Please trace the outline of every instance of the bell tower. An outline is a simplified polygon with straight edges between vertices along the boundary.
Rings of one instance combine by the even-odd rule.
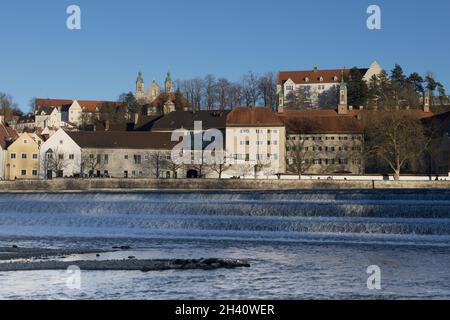
[[[342,114],[343,115],[348,114],[348,90],[347,85],[344,79],[344,72],[342,69],[341,76],[341,81],[339,91],[339,99],[338,114]]]
[[[173,82],[171,78],[171,74],[170,71],[168,71],[166,76],[165,83],[165,92],[168,93],[173,93]]]
[[[429,111],[430,113],[430,99],[431,93],[430,95],[430,90],[427,89],[425,92],[424,99],[424,112],[428,113]]]
[[[144,96],[144,81],[141,70],[140,72],[139,70],[138,76],[136,82],[136,98],[139,99],[143,98]]]

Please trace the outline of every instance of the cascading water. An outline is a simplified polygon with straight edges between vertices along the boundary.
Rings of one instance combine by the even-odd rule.
[[[427,191],[411,191],[399,190],[379,191],[269,191],[256,192],[212,191],[191,192],[81,193],[39,193],[27,194],[17,193],[0,195],[0,235],[5,236],[56,237],[94,237],[179,238],[191,238],[296,241],[327,241],[432,243],[450,245],[450,191],[445,190]]]

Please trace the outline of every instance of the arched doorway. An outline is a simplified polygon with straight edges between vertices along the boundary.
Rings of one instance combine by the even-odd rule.
[[[190,179],[197,179],[198,177],[198,171],[193,169],[191,169],[187,171],[187,178]]]

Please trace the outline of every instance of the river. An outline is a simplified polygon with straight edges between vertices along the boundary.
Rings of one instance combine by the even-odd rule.
[[[108,250],[115,246],[127,245],[132,249],[104,254],[97,258],[94,254],[67,256],[66,260],[95,259],[126,259],[129,255],[144,259],[161,258],[226,258],[249,259],[252,268],[206,271],[166,271],[145,273],[133,271],[81,271],[81,287],[76,289],[67,286],[67,272],[54,271],[0,272],[0,298],[6,299],[385,299],[450,298],[450,190],[396,190],[222,191],[203,191],[52,193],[0,193],[0,247],[84,248]],[[381,290],[370,290],[367,286],[367,267],[377,265],[381,271]]]

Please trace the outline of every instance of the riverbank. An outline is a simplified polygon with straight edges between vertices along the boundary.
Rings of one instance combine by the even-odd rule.
[[[48,191],[52,192],[67,191],[117,190],[212,190],[285,190],[334,189],[338,190],[343,189],[446,189],[450,188],[450,181],[385,181],[363,180],[358,181],[344,180],[246,180],[223,179],[221,180],[213,179],[99,179],[56,179],[54,180],[30,180],[0,181],[0,192]]]

